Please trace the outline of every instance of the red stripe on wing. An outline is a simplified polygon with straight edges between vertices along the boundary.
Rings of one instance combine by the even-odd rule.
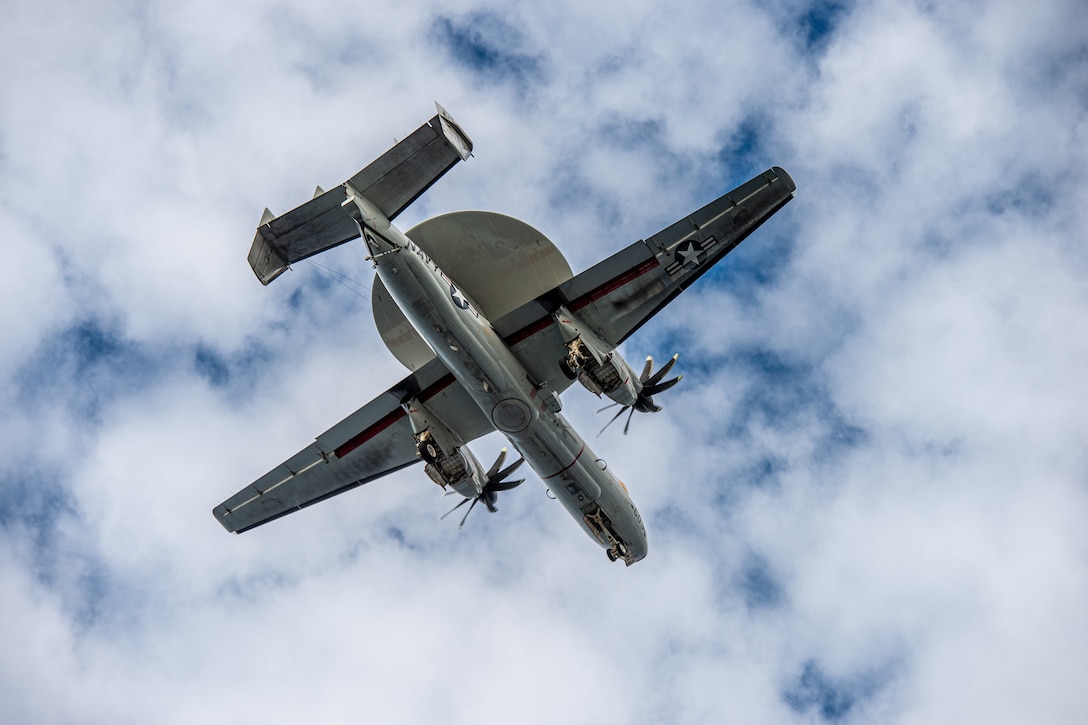
[[[398,407],[335,449],[333,453],[337,458],[342,459],[397,422],[407,414],[402,408]],[[455,381],[454,375],[449,373],[418,394],[418,398],[422,401],[428,400],[441,392]]]

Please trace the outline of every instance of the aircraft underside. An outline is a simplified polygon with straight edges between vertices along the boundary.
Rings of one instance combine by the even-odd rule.
[[[680,376],[666,379],[676,361],[676,355],[655,371],[649,358],[639,374],[621,357],[617,346],[791,199],[796,186],[784,171],[774,167],[649,238],[638,241],[577,276],[545,235],[516,219],[488,212],[459,212],[436,217],[402,234],[390,220],[471,150],[471,141],[440,106],[438,115],[347,182],[278,218],[266,209],[250,252],[250,263],[261,282],[268,285],[294,262],[361,236],[376,272],[373,303],[376,325],[392,353],[411,371],[409,376],[318,437],[316,441],[215,508],[213,513],[227,530],[240,533],[420,461],[431,481],[462,495],[466,518],[478,503],[495,512],[498,495],[523,483],[510,478],[525,461],[587,534],[606,550],[609,559],[633,564],[647,553],[646,527],[627,490],[561,413],[560,393],[575,383],[619,408],[612,421],[626,414],[625,434],[635,412],[650,413],[662,410],[654,398],[679,382]],[[486,470],[467,444],[497,429],[523,457],[505,466],[506,448]]]

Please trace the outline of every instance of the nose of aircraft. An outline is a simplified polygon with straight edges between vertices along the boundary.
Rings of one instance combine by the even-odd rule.
[[[648,549],[647,540],[645,534],[641,533],[631,540],[627,545],[629,555],[628,566],[645,558]]]

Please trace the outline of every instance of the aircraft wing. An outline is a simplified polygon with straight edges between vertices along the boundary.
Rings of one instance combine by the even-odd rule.
[[[591,268],[492,323],[537,381],[548,381],[557,389],[568,384],[556,364],[563,351],[563,341],[553,316],[561,305],[578,317],[611,346],[617,346],[714,265],[792,198],[796,185],[783,169],[774,167],[645,240],[638,241]]]
[[[437,104],[437,115],[347,181],[389,219],[393,219],[459,161],[469,158],[472,148],[471,140],[442,107]],[[279,217],[266,209],[257,230],[248,258],[255,274],[265,286],[286,270],[290,264],[344,243],[359,236],[355,221],[340,208],[346,197],[345,184],[326,192],[319,189],[312,200]]]
[[[413,397],[427,404],[428,409],[466,443],[493,430],[493,426],[437,357],[321,435],[311,444],[213,509],[213,515],[228,531],[240,533],[381,477],[418,461],[410,423],[401,403]]]

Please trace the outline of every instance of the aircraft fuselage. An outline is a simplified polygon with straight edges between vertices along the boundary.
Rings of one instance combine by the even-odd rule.
[[[610,558],[622,558],[629,565],[645,557],[648,543],[643,522],[624,486],[559,412],[558,398],[532,378],[480,310],[415,243],[393,226],[361,197],[350,196],[346,206],[358,223],[379,277],[406,317],[488,418],[510,441],[586,533],[609,551]]]

